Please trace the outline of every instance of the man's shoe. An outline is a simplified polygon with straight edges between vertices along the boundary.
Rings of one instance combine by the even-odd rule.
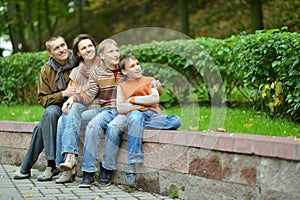
[[[31,174],[31,172],[25,173],[23,174],[22,172],[21,174],[20,167],[15,174],[14,177],[15,180],[27,179],[30,178]]]
[[[42,175],[38,176],[37,180],[40,181],[52,181],[52,177],[55,176],[57,176],[59,173],[59,169],[57,168],[52,169],[51,167],[46,167],[46,168]]]
[[[128,185],[135,185],[136,183],[136,173],[126,173],[125,184]]]
[[[108,170],[103,167],[101,162],[100,164],[100,177],[98,182],[100,185],[101,186],[107,186],[111,185],[111,175],[113,171],[112,170]]]
[[[80,188],[90,188],[92,185],[94,181],[94,173],[84,172],[83,171],[83,176],[82,180],[79,185]]]

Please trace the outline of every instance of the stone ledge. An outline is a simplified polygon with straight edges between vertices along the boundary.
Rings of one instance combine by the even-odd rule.
[[[215,132],[184,131],[184,130],[179,131],[153,130],[144,130],[143,141],[152,143],[169,144],[182,146],[193,147],[210,150],[215,150],[225,152],[229,152],[243,154],[250,154],[290,160],[300,161],[300,138],[291,138],[268,136],[246,134]],[[0,121],[0,132],[31,133],[33,129],[38,123],[36,122],[24,122],[4,121]],[[5,136],[1,140],[2,146],[11,146],[14,142],[18,141],[18,139]],[[127,140],[127,135],[124,134],[123,140]],[[22,144],[19,143],[19,147],[22,148]],[[23,143],[26,144],[25,140]]]
[[[255,135],[215,132],[178,131],[145,130],[143,136],[143,144],[144,160],[143,164],[137,166],[137,187],[147,191],[167,195],[171,194],[174,187],[178,188],[179,199],[197,199],[201,198],[208,199],[300,199],[300,188],[295,186],[300,185],[299,169],[300,141],[292,138],[272,137]],[[5,121],[0,121],[0,163],[20,165],[27,151],[31,138],[31,132],[38,123],[28,123]],[[126,170],[127,146],[127,135],[123,133],[123,140],[120,147],[117,162],[117,169],[112,178],[112,182],[123,184]],[[45,156],[43,152],[33,167],[43,170],[46,165]],[[82,154],[84,135],[82,134],[79,142],[78,169],[81,169],[82,161]],[[102,160],[104,140],[102,138],[97,157],[98,164]],[[82,177],[82,171],[78,170],[77,175]]]

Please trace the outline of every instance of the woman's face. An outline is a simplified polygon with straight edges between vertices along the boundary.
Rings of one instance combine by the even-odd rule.
[[[141,67],[138,60],[136,59],[132,59],[130,57],[128,61],[126,61],[125,68],[122,72],[124,75],[127,75],[127,78],[132,80],[133,79],[137,79],[141,77],[142,75],[141,71]]]
[[[81,40],[78,44],[78,54],[79,58],[80,56],[82,57],[84,61],[93,60],[95,57],[96,48],[95,47],[90,39],[83,39],[85,40]]]
[[[104,50],[100,55],[103,60],[106,67],[110,69],[116,69],[118,64],[119,64],[120,55],[119,48],[116,46],[112,44],[113,45],[108,45],[108,46],[104,48]]]

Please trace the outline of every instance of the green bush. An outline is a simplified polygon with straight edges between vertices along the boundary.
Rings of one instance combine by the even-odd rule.
[[[244,36],[237,36],[237,45],[234,49],[235,55],[237,58],[236,65],[238,69],[240,80],[243,80],[245,88],[246,86],[249,90],[249,98],[253,100],[254,107],[260,110],[267,111],[273,116],[277,116],[284,115],[288,116],[295,121],[300,121],[300,41],[300,33],[281,32],[277,29],[264,32],[257,32],[256,34]]]
[[[284,32],[284,27],[282,30],[276,29],[265,32],[261,31],[249,35],[243,34],[224,39],[204,38],[198,38],[195,40],[183,40],[164,42],[155,42],[132,46],[126,46],[122,48],[122,54],[134,54],[141,62],[148,63],[159,63],[163,66],[170,66],[178,71],[191,82],[193,87],[191,90],[198,95],[198,100],[205,100],[209,94],[211,100],[216,97],[222,102],[229,99],[236,90],[241,91],[245,97],[249,99],[255,109],[267,112],[272,116],[284,116],[299,123],[300,118],[300,34],[296,33]],[[166,85],[174,83],[164,83],[165,76],[175,76],[172,80],[177,81],[174,72],[170,72],[169,68],[163,67],[156,71],[155,75]],[[176,91],[188,101],[187,91]],[[218,77],[218,73],[220,73],[226,87],[223,88],[222,81],[214,80]],[[177,85],[174,85],[172,92],[181,88]],[[156,68],[152,64],[152,71]],[[223,91],[225,88],[225,96]]]
[[[179,100],[183,103],[191,101],[206,101],[210,98],[213,105],[219,105],[225,102],[226,98],[224,95],[224,86],[220,76],[218,67],[215,64],[205,48],[199,43],[194,40],[176,40],[172,41],[154,42],[145,44],[121,46],[121,55],[130,54],[135,55],[138,59],[147,68],[143,71],[161,81],[163,86],[167,88],[166,93],[173,98],[167,99],[162,98],[162,101],[166,100],[170,104],[178,103]],[[196,94],[197,98],[191,96],[191,94]]]
[[[164,93],[161,100],[165,106],[193,102],[211,102],[211,105],[220,105],[230,100],[238,90],[253,104],[253,108],[266,112],[273,116],[283,115],[294,121],[300,122],[300,34],[287,32],[283,29],[279,30],[260,31],[254,34],[243,34],[224,39],[218,39],[201,37],[196,39],[153,42],[145,44],[121,46],[121,55],[132,54],[136,56],[142,64],[144,73],[152,76],[161,81],[164,88]],[[27,103],[32,104],[36,103],[36,88],[39,70],[48,59],[47,51],[37,53],[20,53],[0,59],[0,101],[6,105]]]
[[[41,68],[48,59],[48,52],[40,52],[38,53],[20,53],[14,54],[8,57],[1,58],[0,63],[0,99],[2,104],[10,105],[21,104],[36,104],[37,88],[37,84],[39,76],[39,72]]]

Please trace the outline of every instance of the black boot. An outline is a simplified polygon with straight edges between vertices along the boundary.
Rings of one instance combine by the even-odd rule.
[[[94,174],[93,172],[89,173],[90,172],[84,172],[83,170],[83,176],[82,180],[79,185],[80,188],[90,188],[92,185],[94,181]]]
[[[101,161],[100,164],[100,177],[98,182],[100,185],[101,186],[109,186],[111,183],[111,175],[113,171],[114,170],[108,170],[103,167]]]

